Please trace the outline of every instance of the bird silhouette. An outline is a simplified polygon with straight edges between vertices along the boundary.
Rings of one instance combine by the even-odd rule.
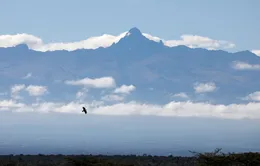
[[[86,115],[87,113],[87,111],[85,107],[81,107],[83,108],[82,113],[83,111]]]

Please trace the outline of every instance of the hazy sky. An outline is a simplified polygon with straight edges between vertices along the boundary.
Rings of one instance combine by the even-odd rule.
[[[53,42],[62,41],[64,42],[82,40],[88,37],[99,35],[106,33],[115,35],[128,30],[132,27],[136,26],[144,32],[166,39],[178,39],[183,34],[199,35],[209,37],[214,39],[231,41],[236,44],[236,50],[253,49],[260,49],[260,35],[258,32],[260,28],[260,10],[259,12],[260,2],[257,0],[239,0],[235,1],[227,0],[210,1],[206,0],[166,0],[162,1],[154,0],[123,0],[108,0],[110,1],[98,0],[93,1],[85,0],[76,0],[72,1],[56,0],[35,1],[35,0],[10,0],[1,2],[0,18],[1,24],[0,34],[29,33],[37,36],[41,38],[46,42]]]
[[[259,151],[260,143],[258,140],[260,139],[259,121],[255,120],[230,120],[210,118],[201,118],[189,117],[185,118],[173,117],[139,116],[99,116],[93,115],[83,116],[74,114],[54,113],[45,114],[27,113],[21,113],[1,112],[5,118],[0,121],[0,154],[21,153],[32,153],[36,154],[41,153],[90,153],[94,154],[98,153],[113,154],[145,154],[167,155],[171,153],[175,155],[191,155],[188,150],[203,151],[211,151],[219,147],[226,151]]]

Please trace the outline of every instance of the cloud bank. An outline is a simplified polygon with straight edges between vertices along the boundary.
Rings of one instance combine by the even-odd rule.
[[[166,46],[172,47],[174,46],[183,45],[187,46],[191,48],[206,48],[210,50],[223,49],[235,48],[235,44],[227,41],[221,40],[215,40],[208,37],[206,37],[195,35],[185,34],[187,35],[182,35],[180,40],[172,40],[162,41],[164,42]]]
[[[207,103],[202,103],[200,102],[196,103],[188,101],[184,102],[179,102],[173,101],[168,103],[164,105],[145,104],[134,101],[129,102],[125,103],[120,103],[105,105],[101,102],[97,101],[87,102],[82,102],[74,101],[66,103],[61,103],[47,102],[28,104],[18,103],[12,100],[0,100],[0,110],[8,111],[27,112],[29,111],[46,113],[50,112],[69,113],[73,113],[80,114],[80,108],[85,105],[88,109],[90,114],[103,115],[137,115],[150,116],[148,115],[157,116],[180,117],[210,117],[230,119],[242,119],[246,118],[253,119],[260,119],[260,111],[259,113],[260,103],[258,102],[252,102],[245,104],[216,105]]]
[[[257,55],[258,56],[260,56],[260,50],[252,50],[251,52]]]
[[[210,117],[232,119],[242,119],[246,118],[253,119],[260,119],[260,114],[259,110],[260,106],[260,92],[255,92],[247,96],[247,100],[252,100],[255,102],[250,102],[246,104],[231,104],[227,105],[219,104],[214,104],[203,102],[195,102],[188,100],[189,98],[187,94],[183,92],[174,95],[175,97],[179,97],[187,99],[187,101],[177,102],[179,101],[172,101],[168,103],[159,105],[160,104],[154,104],[144,103],[132,100],[127,102],[124,100],[126,96],[130,94],[130,92],[136,89],[136,87],[132,85],[124,85],[117,87],[115,80],[111,77],[103,77],[94,79],[86,78],[79,80],[66,82],[72,85],[76,85],[83,86],[83,88],[77,92],[74,100],[65,102],[58,102],[37,100],[31,103],[24,103],[16,101],[15,98],[0,100],[0,111],[29,112],[50,113],[48,112],[69,113],[81,114],[80,108],[84,106],[88,109],[90,114],[103,115],[127,115],[158,116],[181,117]],[[26,86],[23,84],[15,84],[10,88],[11,94],[17,94],[22,91],[27,91],[30,96],[39,96],[48,92],[47,87],[38,85],[32,85]],[[113,90],[109,90],[110,94],[105,94],[100,100],[94,99],[86,99],[86,94],[88,91],[89,86],[96,88],[113,88]],[[196,83],[194,88],[196,93],[212,92],[216,89],[216,85],[212,82],[208,82],[204,83]],[[109,104],[103,101],[116,101]]]
[[[0,110],[11,110],[16,108],[20,109],[18,108],[21,108],[25,106],[25,104],[16,102],[15,100],[0,100]]]
[[[96,49],[100,47],[108,47],[117,42],[129,32],[123,32],[118,35],[114,35],[106,34],[99,36],[90,37],[85,40],[78,41],[65,43],[61,42],[57,43],[44,43],[42,39],[36,36],[29,34],[24,33],[12,35],[0,35],[0,47],[12,47],[21,44],[25,44],[31,49],[38,51],[51,51],[62,50],[73,51],[79,49]],[[161,40],[165,45],[171,47],[181,45],[185,45],[191,48],[205,48],[210,50],[234,48],[235,44],[228,41],[212,39],[208,37],[201,36],[195,35],[185,34],[180,37],[180,39],[174,40],[166,40],[146,33],[142,33],[142,35],[151,40],[158,42]]]

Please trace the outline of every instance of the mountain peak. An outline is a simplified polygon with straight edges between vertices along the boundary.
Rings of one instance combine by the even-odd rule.
[[[129,37],[134,38],[132,37],[136,38],[140,38],[144,37],[142,33],[138,28],[134,27],[132,28],[127,32],[125,36],[127,38]]]
[[[151,40],[144,36],[140,30],[136,27],[133,27],[127,32],[123,38],[122,38],[116,43],[111,46],[111,48],[116,48],[120,47],[120,50],[124,50],[139,51],[148,50],[151,52],[156,50],[160,50],[165,47],[162,41],[158,42]]]
[[[128,35],[131,35],[129,34],[134,35],[142,35],[141,31],[139,29],[135,27],[131,28],[128,32]]]
[[[125,41],[130,42],[141,42],[145,40],[147,40],[147,39],[137,27],[134,27],[132,28],[127,32],[123,38],[121,38],[119,42]]]

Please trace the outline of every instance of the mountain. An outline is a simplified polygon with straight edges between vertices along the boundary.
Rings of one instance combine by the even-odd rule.
[[[129,30],[124,37],[120,39],[118,43],[115,44],[110,47],[112,49],[123,51],[143,51],[150,52],[158,50],[162,51],[161,50],[165,47],[161,40],[159,43],[155,42],[152,40],[150,40],[144,36],[143,36],[141,32],[138,28],[134,27]]]
[[[96,49],[83,49],[71,51],[50,51],[42,52],[29,49],[27,45],[22,44],[14,47],[0,48],[0,72],[1,78],[0,87],[0,92],[7,92],[10,98],[10,87],[15,84],[36,85],[40,85],[48,87],[48,94],[42,98],[48,100],[73,100],[77,92],[83,87],[78,84],[73,86],[64,83],[69,80],[77,80],[87,78],[94,79],[104,77],[113,77],[116,83],[116,87],[112,88],[97,88],[89,87],[88,93],[92,99],[100,100],[102,95],[112,93],[115,88],[124,85],[133,85],[137,88],[125,98],[126,102],[132,100],[156,103],[164,103],[174,100],[209,101],[207,102],[227,104],[234,103],[249,102],[241,98],[259,90],[260,80],[259,76],[260,72],[260,58],[249,51],[231,53],[221,50],[210,50],[199,48],[190,48],[185,46],[167,47],[162,41],[156,42],[145,37],[138,28],[134,27],[129,30],[119,41],[114,43],[109,47],[100,47]],[[31,73],[31,77],[23,78],[29,73]],[[196,92],[193,86],[198,86]],[[88,79],[88,85],[92,81]],[[179,94],[174,97],[173,94]],[[2,99],[6,97],[0,96]]]

